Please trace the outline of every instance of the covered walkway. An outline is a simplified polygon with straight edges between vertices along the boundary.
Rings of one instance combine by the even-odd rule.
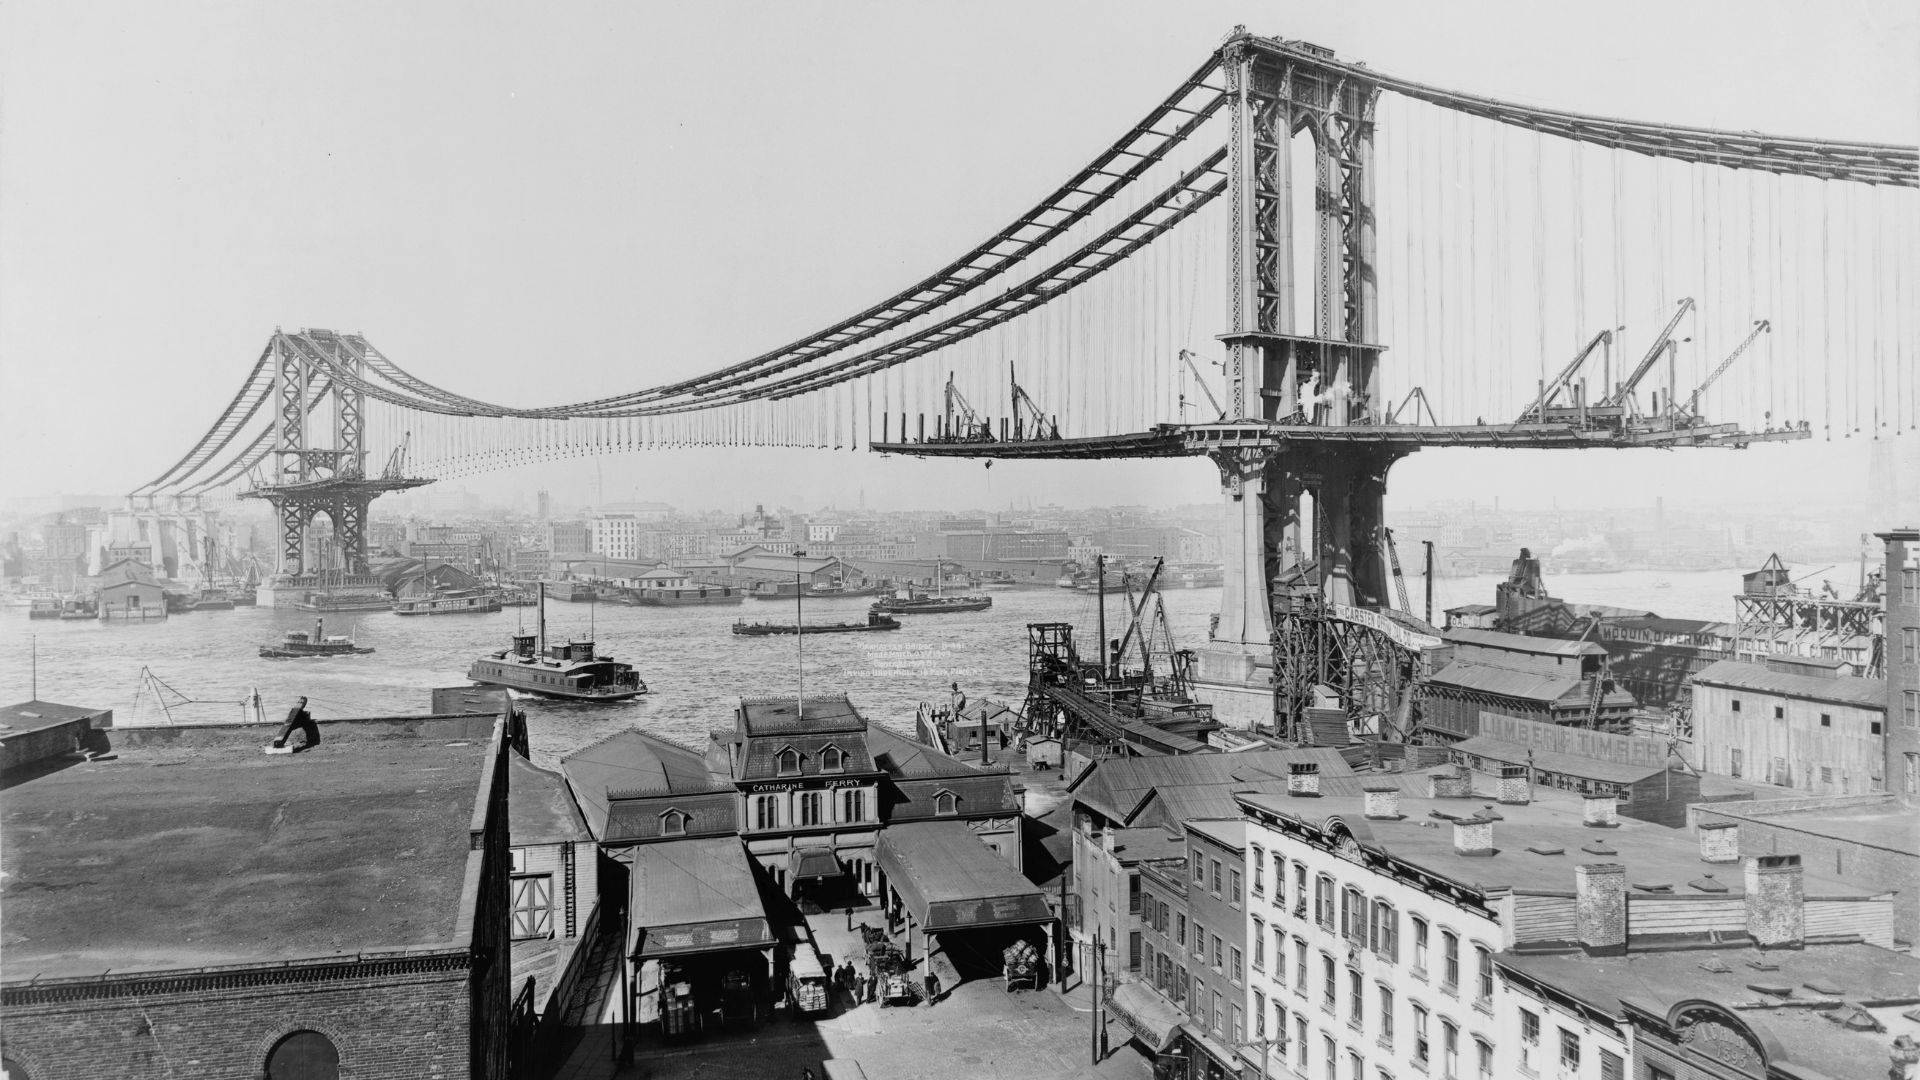
[[[1041,890],[988,848],[960,821],[903,824],[882,831],[875,852],[890,894],[889,917],[904,915],[909,955],[926,955],[945,985],[973,976],[999,973],[1000,951],[1019,938],[1032,942],[1049,962],[1058,962],[1053,947],[1053,915]],[[914,929],[919,929],[918,947],[914,941]]]

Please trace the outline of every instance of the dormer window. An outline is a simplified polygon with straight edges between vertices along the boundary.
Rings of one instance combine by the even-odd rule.
[[[820,768],[823,773],[839,773],[844,771],[844,753],[836,747],[828,746],[820,754]]]
[[[685,834],[689,818],[687,814],[676,809],[671,809],[660,815],[661,825],[661,834],[676,836]]]
[[[796,776],[800,774],[801,768],[801,754],[796,750],[790,747],[777,752],[777,773],[781,776]]]
[[[957,814],[957,798],[951,791],[941,790],[934,795],[934,808],[936,815],[949,816]]]

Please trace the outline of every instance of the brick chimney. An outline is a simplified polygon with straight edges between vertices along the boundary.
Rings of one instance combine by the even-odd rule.
[[[1611,793],[1596,793],[1584,795],[1583,816],[1583,823],[1586,827],[1608,829],[1618,827],[1617,812],[1617,797]]]
[[[1747,856],[1744,867],[1747,932],[1760,948],[1799,948],[1805,943],[1803,870],[1799,854]]]
[[[1500,770],[1497,795],[1497,801],[1502,804],[1513,805],[1525,805],[1530,803],[1531,791],[1531,782],[1530,769],[1524,765],[1503,765]]]
[[[1470,776],[1464,768],[1450,764],[1433,769],[1428,773],[1429,789],[1429,797],[1437,799],[1462,799],[1471,797],[1471,785]]]
[[[1363,785],[1364,801],[1364,815],[1367,819],[1386,820],[1397,820],[1401,818],[1399,807],[1400,791],[1397,783],[1374,781]]]
[[[1298,762],[1289,764],[1288,795],[1294,797],[1319,797],[1320,791],[1319,764],[1310,762]]]
[[[1627,930],[1627,895],[1626,868],[1617,862],[1576,865],[1576,939],[1588,953],[1598,955],[1622,955],[1626,952]]]
[[[1710,863],[1729,863],[1739,861],[1740,838],[1738,824],[1733,822],[1707,822],[1698,827],[1701,860]]]
[[[1493,844],[1493,820],[1477,815],[1453,820],[1454,848],[1458,855],[1477,857],[1490,857],[1496,853]]]

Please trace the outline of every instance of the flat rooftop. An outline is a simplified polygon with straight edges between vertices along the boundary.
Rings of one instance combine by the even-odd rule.
[[[1538,796],[1527,806],[1499,805],[1483,793],[1467,799],[1400,798],[1400,820],[1366,819],[1363,799],[1348,797],[1301,798],[1284,795],[1249,794],[1238,797],[1243,806],[1296,820],[1318,829],[1336,815],[1362,846],[1372,846],[1421,869],[1482,893],[1503,891],[1570,896],[1575,894],[1575,868],[1582,863],[1607,862],[1625,865],[1630,894],[1648,895],[1639,885],[1668,886],[1675,895],[1722,895],[1733,899],[1745,895],[1742,863],[1709,864],[1701,860],[1699,841],[1693,833],[1619,815],[1616,828],[1584,826],[1582,800]],[[1433,813],[1465,817],[1490,811],[1501,816],[1493,822],[1493,856],[1462,855],[1454,849],[1452,822]],[[1802,872],[1806,898],[1856,898],[1881,895],[1883,890],[1830,877],[1808,867]],[[1710,874],[1725,892],[1692,888]]]
[[[1904,809],[1891,797],[1872,803],[1858,804],[1844,796],[1834,801],[1843,805],[1807,806],[1804,798],[1780,798],[1771,802],[1762,795],[1757,802],[1708,803],[1706,810],[1759,821],[1823,837],[1851,841],[1888,849],[1912,856],[1920,852],[1920,816]]]
[[[1894,1039],[1902,1034],[1920,1038],[1920,1023],[1902,1015],[1920,1001],[1920,959],[1870,945],[1853,943],[1810,946],[1801,950],[1708,949],[1636,952],[1610,958],[1579,953],[1534,954],[1507,952],[1499,955],[1499,964],[1618,1017],[1623,1000],[1664,1018],[1680,1002],[1699,998],[1723,1005],[1762,1038],[1771,1067],[1797,1065],[1827,1077],[1885,1076]],[[1860,1030],[1836,1020],[1856,1010],[1870,1014],[1885,1031]]]
[[[292,756],[263,754],[279,725],[228,725],[116,731],[111,755],[11,786],[0,799],[0,899],[6,911],[0,946],[6,982],[335,957],[464,943],[470,831],[491,755],[495,715],[325,722],[321,746]]]

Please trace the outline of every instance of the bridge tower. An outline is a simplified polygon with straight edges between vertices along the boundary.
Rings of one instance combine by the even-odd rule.
[[[280,550],[277,572],[260,590],[261,605],[295,606],[322,592],[343,599],[362,594],[370,598],[381,590],[377,579],[370,573],[365,532],[370,504],[379,494],[425,485],[430,480],[402,477],[403,462],[397,453],[379,477],[366,475],[364,352],[331,331],[312,328],[287,335],[277,329],[269,346],[273,375],[271,401],[274,407],[269,480],[240,493],[242,497],[263,499],[271,505],[279,528]],[[331,521],[339,565],[329,568],[309,549],[309,530],[321,513]],[[321,449],[310,445],[316,413],[331,420],[333,447]]]
[[[1332,52],[1300,42],[1283,43],[1240,33],[1222,49],[1228,99],[1228,213],[1227,414],[1232,421],[1338,430],[1377,421],[1380,405],[1373,160],[1374,118],[1380,87],[1344,66],[1322,65]],[[1276,604],[1281,622],[1288,606],[1311,597],[1316,610],[1329,606],[1377,610],[1387,602],[1387,576],[1380,542],[1387,472],[1408,451],[1374,442],[1342,441],[1337,430],[1279,444],[1212,450],[1226,497],[1222,608],[1212,642],[1197,652],[1196,689],[1223,720],[1236,726],[1267,726],[1277,715],[1274,671]],[[1296,137],[1311,138],[1313,175],[1296,175],[1293,152]],[[1310,218],[1296,221],[1295,185],[1311,185],[1314,193]],[[1296,281],[1296,244],[1311,244],[1311,276]],[[1308,289],[1310,324],[1298,315],[1298,291]]]

